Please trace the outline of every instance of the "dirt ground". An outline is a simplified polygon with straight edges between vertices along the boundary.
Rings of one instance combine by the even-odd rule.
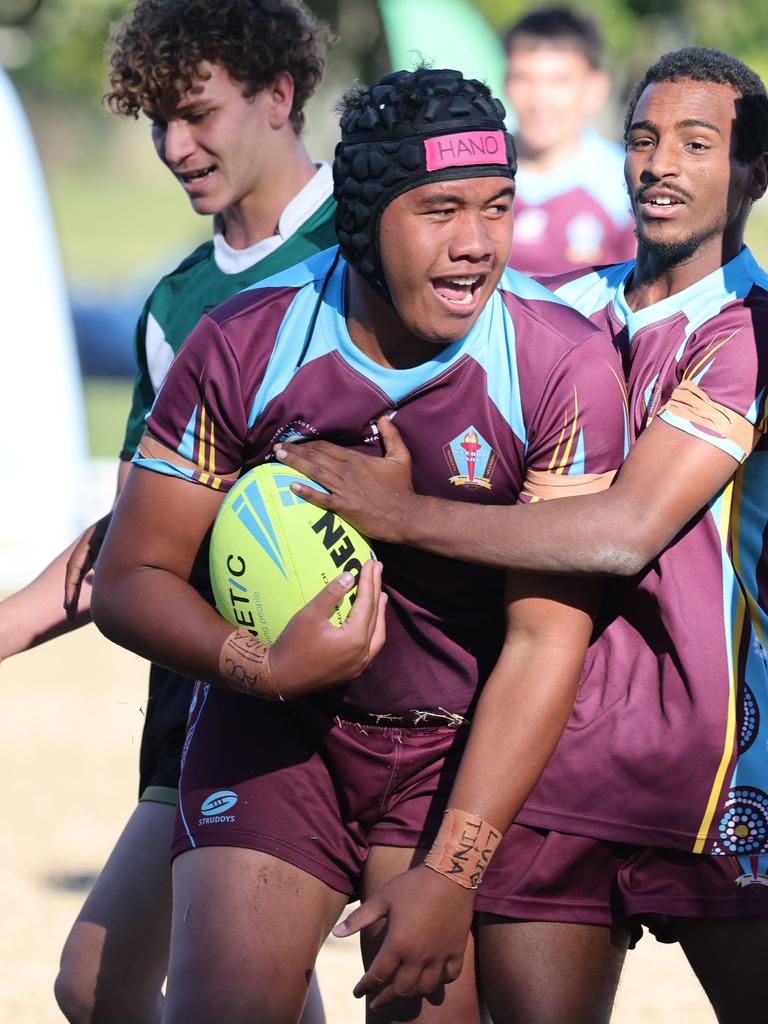
[[[80,904],[134,804],[146,671],[142,661],[104,641],[92,627],[0,665],[0,748],[3,766],[4,819],[0,828],[0,897],[5,925],[0,932],[0,1020],[21,1024],[44,1024],[62,1020],[51,994],[59,951]],[[628,959],[614,1015],[613,1024],[713,1024],[715,1018],[678,948],[658,945],[647,936]],[[351,989],[360,972],[355,940],[330,940],[323,949],[318,968],[329,1024],[359,1024],[363,1019],[362,1006],[351,997]]]

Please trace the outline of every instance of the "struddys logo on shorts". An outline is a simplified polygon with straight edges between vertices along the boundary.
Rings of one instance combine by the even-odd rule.
[[[200,812],[203,816],[199,820],[200,825],[235,822],[235,815],[225,813],[237,804],[238,796],[235,792],[228,790],[221,790],[211,794],[201,803]]]

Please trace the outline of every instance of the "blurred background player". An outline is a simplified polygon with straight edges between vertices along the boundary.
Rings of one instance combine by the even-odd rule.
[[[515,237],[510,264],[528,274],[554,274],[583,265],[617,262],[633,257],[635,249],[634,226],[623,178],[623,149],[586,126],[606,101],[611,83],[602,67],[603,41],[594,20],[563,7],[541,7],[525,15],[509,29],[503,40],[507,55],[506,92],[517,121],[515,141],[520,156],[515,204]]]
[[[238,291],[335,244],[331,167],[311,161],[301,137],[304,105],[321,80],[328,31],[303,5],[284,0],[203,0],[183,5],[174,0],[140,0],[114,32],[108,105],[117,114],[149,117],[157,154],[185,190],[196,213],[213,216],[213,239],[200,246],[156,286],[144,307],[136,332],[137,374],[118,475],[119,494],[148,411],[178,348],[201,315]],[[159,1021],[170,929],[170,838],[176,809],[179,763],[193,682],[153,665],[140,756],[140,801],[87,899],[65,945],[55,991],[59,1006],[70,1021]],[[90,529],[27,588],[0,604],[0,659],[87,621],[91,585],[81,586],[95,559],[110,516]],[[318,991],[312,986],[304,1021],[323,1020]],[[67,618],[60,608],[66,565],[67,569]]]

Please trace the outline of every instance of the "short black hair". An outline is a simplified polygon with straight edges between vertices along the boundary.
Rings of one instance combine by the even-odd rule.
[[[506,111],[502,103],[494,97],[486,84],[477,80],[464,78],[461,72],[448,69],[434,69],[425,64],[420,64],[412,71],[397,71],[383,77],[379,83],[369,88],[356,83],[346,90],[336,104],[335,109],[339,116],[342,131],[369,131],[382,128],[381,117],[386,117],[386,130],[399,131],[427,122],[466,118],[471,115],[504,121]],[[386,108],[386,114],[378,115],[377,110]]]
[[[590,17],[563,6],[545,6],[532,10],[510,26],[503,37],[503,43],[508,56],[515,47],[535,48],[550,45],[556,48],[575,51],[582,55],[593,69],[601,68],[603,59],[603,40],[597,23]]]
[[[702,46],[691,46],[665,54],[648,70],[632,91],[627,104],[624,127],[624,136],[626,140],[636,107],[641,95],[649,85],[659,82],[689,80],[707,83],[725,84],[731,86],[741,97],[737,105],[735,141],[735,157],[743,161],[749,161],[768,151],[768,93],[760,77],[742,61],[722,51]]]

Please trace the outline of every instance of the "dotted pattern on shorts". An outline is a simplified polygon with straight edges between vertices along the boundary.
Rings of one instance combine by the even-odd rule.
[[[719,837],[723,852],[731,854],[754,854],[768,852],[768,796],[762,791],[752,787],[742,787],[730,791],[725,807],[725,812],[719,824]]]

